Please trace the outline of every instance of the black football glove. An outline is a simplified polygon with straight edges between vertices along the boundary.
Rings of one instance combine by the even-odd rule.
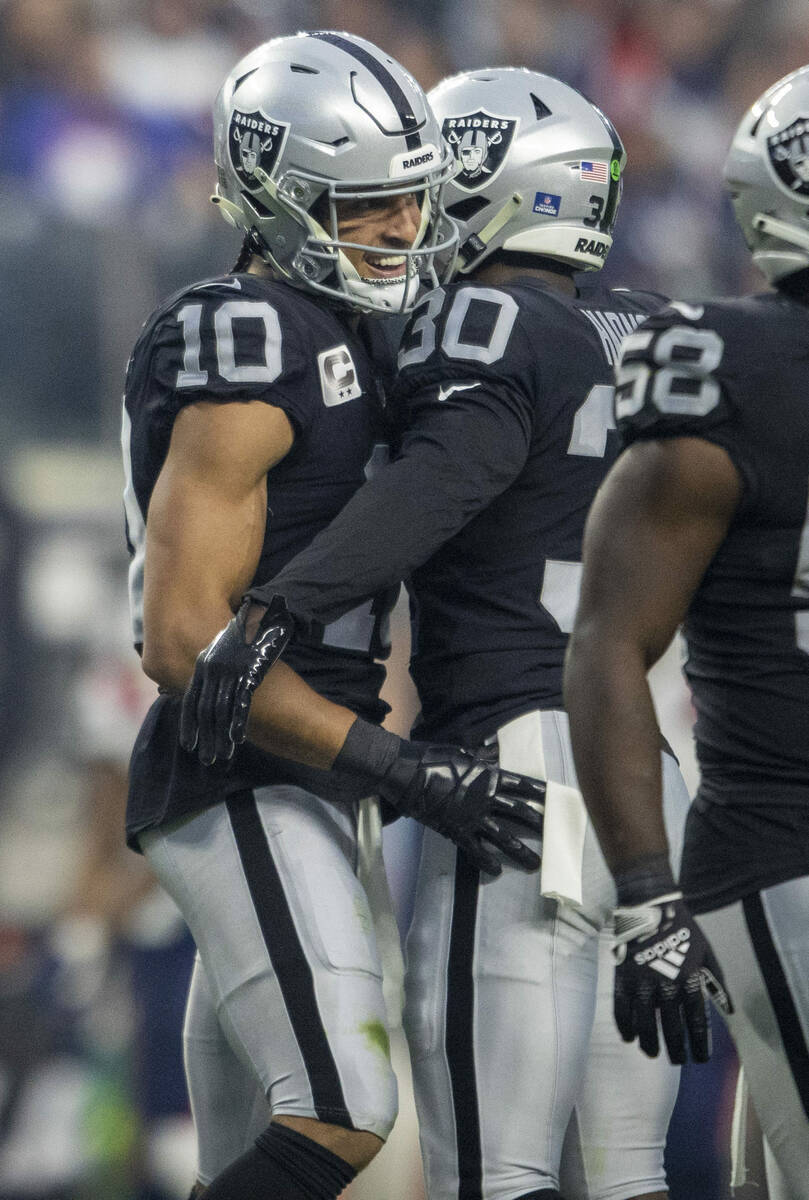
[[[545,786],[542,782],[502,770],[455,746],[417,743],[402,740],[399,753],[379,783],[379,791],[400,813],[411,817],[451,839],[479,870],[495,876],[501,874],[503,858],[527,870],[537,870],[540,865],[540,857],[522,842],[510,826],[518,826],[525,833],[541,838],[544,812]]]
[[[253,602],[247,600],[228,624],[197,657],[193,677],[183,697],[179,738],[181,746],[189,752],[195,750],[201,762],[206,765],[231,758],[237,746],[244,742],[252,694],[284,650],[294,630],[294,622],[281,597],[275,597],[262,615],[252,640],[246,640],[246,619]]]
[[[711,1034],[707,1000],[708,995],[725,1014],[733,1011],[719,965],[709,944],[684,903],[680,892],[672,892],[639,904],[616,908],[614,954],[616,961],[614,988],[614,1013],[617,1026],[624,1040],[628,1042],[638,1038],[642,1050],[651,1057],[657,1056],[659,1049],[657,1013],[670,1060],[677,1065],[686,1062],[686,1029],[693,1061],[706,1062],[711,1055]]]
[[[374,790],[401,815],[410,816],[452,840],[479,870],[499,876],[504,858],[530,871],[540,866],[539,856],[522,842],[515,831],[541,838],[544,808],[545,783],[499,769],[496,761],[485,761],[486,749],[476,756],[456,746],[410,742],[359,718],[350,729],[335,761],[334,768],[362,776]]]

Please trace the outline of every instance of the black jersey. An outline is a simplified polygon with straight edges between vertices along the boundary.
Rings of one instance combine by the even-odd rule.
[[[335,312],[287,286],[245,273],[202,282],[170,298],[146,323],[128,365],[123,420],[123,444],[127,484],[125,498],[128,542],[131,554],[130,591],[135,643],[142,641],[142,581],[146,516],[151,494],[167,454],[174,420],[182,407],[201,401],[223,404],[262,401],[284,410],[295,432],[293,448],[267,475],[267,521],[256,581],[272,575],[328,523],[366,479],[366,467],[382,434],[380,400],[366,349]],[[128,824],[130,832],[222,798],[223,790],[299,778],[307,771],[246,746],[239,751],[226,774],[201,767],[177,746],[179,699],[163,695],[156,703],[143,726],[133,757]],[[375,721],[388,710],[378,697],[385,670],[375,659],[384,655],[389,597],[375,596],[312,639],[291,644],[285,658],[317,691]]]
[[[611,371],[621,339],[662,302],[648,293],[596,290],[575,297],[527,278],[500,288],[465,283],[452,286],[423,334],[415,322],[400,354],[400,384],[407,398],[409,425],[429,419],[431,411],[444,404],[484,404],[496,419],[521,423],[526,433],[526,452],[522,467],[510,484],[411,576],[418,615],[412,669],[422,706],[421,728],[427,736],[475,741],[493,732],[503,722],[533,708],[562,708],[562,663],[578,600],[583,526],[595,492],[617,453]]]
[[[647,293],[598,290],[570,297],[540,280],[526,277],[501,288],[465,282],[432,292],[415,308],[399,353],[399,380],[394,397],[405,427],[397,460],[353,498],[332,527],[267,587],[282,590],[295,614],[324,620],[383,580],[409,576],[417,614],[412,670],[423,707],[418,736],[476,742],[495,730],[503,721],[535,707],[561,707],[563,657],[578,598],[582,533],[587,509],[618,448],[612,410],[612,371],[622,338],[663,301]]]
[[[688,896],[698,911],[754,886],[767,886],[809,869],[809,409],[805,373],[809,355],[809,307],[778,293],[697,305],[675,304],[646,322],[625,347],[615,406],[624,440],[696,435],[724,448],[738,469],[743,485],[742,499],[727,534],[691,601],[684,628],[688,651],[686,670],[697,714],[695,732],[701,780],[682,877]]]

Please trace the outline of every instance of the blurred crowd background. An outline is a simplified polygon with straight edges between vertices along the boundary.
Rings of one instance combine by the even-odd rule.
[[[193,1147],[179,1055],[179,1026],[191,949],[182,925],[137,858],[122,847],[121,825],[128,751],[152,692],[128,643],[118,432],[125,363],[141,323],[158,300],[186,283],[230,268],[239,243],[207,202],[213,187],[210,110],[218,86],[237,58],[260,41],[303,28],[342,28],[372,39],[401,60],[427,89],[453,71],[487,65],[523,65],[559,76],[588,94],[613,118],[627,146],[629,162],[614,248],[604,273],[612,284],[650,288],[685,298],[759,288],[721,191],[721,165],[739,115],[769,83],[809,59],[809,0],[448,0],[0,0],[0,1200],[169,1200],[187,1195],[193,1168]],[[715,1064],[687,1074],[670,1144],[673,1200],[719,1200],[728,1194],[727,1139],[736,1066],[720,1029]],[[657,676],[661,720],[694,783],[687,701],[673,651]],[[417,1200],[421,1194],[409,1116],[399,1136],[396,1183],[366,1185],[368,1200]],[[401,922],[405,925],[417,836],[400,822],[386,846]],[[391,686],[393,727],[405,732],[413,709],[405,672],[404,618]]]

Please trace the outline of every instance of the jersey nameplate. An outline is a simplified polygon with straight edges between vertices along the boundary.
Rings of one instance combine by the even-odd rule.
[[[318,356],[318,365],[324,404],[329,407],[342,404],[358,397],[363,393],[359,384],[356,369],[350,353],[345,345],[321,352]]]
[[[581,312],[592,324],[598,332],[602,347],[608,364],[612,366],[620,360],[622,342],[625,337],[634,331],[647,314],[593,310],[582,308]]]

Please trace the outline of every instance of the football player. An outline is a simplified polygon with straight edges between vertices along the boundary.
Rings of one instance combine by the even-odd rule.
[[[581,604],[570,646],[565,685],[581,786],[618,887],[615,1014],[622,1033],[651,1055],[658,1051],[658,1013],[667,1047],[679,1053],[693,1005],[701,1009],[701,984],[713,991],[727,1017],[766,1139],[783,1179],[770,1178],[771,1195],[809,1198],[809,945],[806,934],[809,893],[809,544],[808,526],[809,424],[805,379],[809,337],[809,66],[772,86],[741,120],[725,165],[725,181],[754,262],[774,288],[760,295],[712,302],[673,303],[627,338],[617,374],[616,415],[626,449],[609,475],[588,519]],[[693,692],[701,783],[688,819],[680,880],[671,873],[661,812],[655,722],[645,675],[683,621],[688,651],[686,673]],[[728,986],[717,979],[717,960]]]
[[[599,270],[611,246],[625,157],[619,136],[605,115],[571,87],[537,72],[502,68],[456,75],[428,96],[460,166],[447,190],[449,211],[461,229],[455,283],[427,294],[415,309],[401,344],[397,393],[405,423],[398,458],[355,495],[330,528],[252,598],[264,603],[282,595],[302,629],[330,621],[383,583],[409,577],[417,614],[412,670],[423,708],[417,734],[489,749],[502,763],[548,781],[541,884],[513,869],[494,882],[427,832],[408,947],[406,1027],[410,1043],[428,1194],[434,1199],[515,1200],[656,1197],[665,1195],[663,1149],[679,1071],[628,1053],[613,1027],[609,919],[616,894],[577,795],[562,689],[563,657],[577,602],[584,515],[617,449],[612,410],[612,371],[622,338],[663,302],[649,293],[579,287],[578,272]],[[202,735],[227,755],[238,701],[217,714],[202,692],[218,650],[214,646],[186,699]],[[688,797],[672,755],[661,753],[674,857]],[[462,154],[472,129],[481,162]],[[250,699],[236,678],[233,696]]]
[[[227,78],[215,107],[216,203],[247,238],[234,271],[189,287],[163,304],[146,323],[128,367],[123,426],[132,605],[145,670],[165,689],[142,725],[131,761],[127,833],[186,917],[199,951],[189,1000],[186,1036],[189,1087],[200,1145],[199,1180],[209,1197],[333,1198],[375,1154],[396,1116],[396,1086],[389,1060],[380,966],[368,902],[357,878],[357,798],[377,789],[394,805],[458,839],[473,861],[495,873],[501,852],[530,867],[539,861],[502,823],[503,811],[538,829],[541,817],[522,797],[542,791],[460,751],[412,746],[376,727],[386,708],[379,699],[388,597],[381,593],[308,641],[298,640],[255,709],[267,732],[222,767],[209,771],[178,747],[179,701],[199,651],[231,613],[251,581],[272,575],[324,526],[363,482],[376,437],[379,401],[368,355],[356,327],[359,314],[405,312],[438,247],[452,242],[439,194],[452,162],[421,89],[395,61],[363,39],[324,31],[275,40],[250,53]],[[275,608],[259,628],[252,646],[266,668],[288,637],[289,619]],[[375,755],[362,754],[362,776],[326,774],[336,755],[347,769],[355,762],[343,743],[350,728],[354,746],[370,738]],[[303,766],[271,756],[302,749]]]

